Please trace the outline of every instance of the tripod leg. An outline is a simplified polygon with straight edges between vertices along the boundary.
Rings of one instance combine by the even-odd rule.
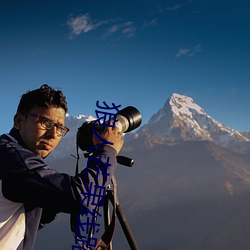
[[[121,208],[120,204],[116,203],[116,214],[117,216],[121,226],[125,235],[129,245],[131,248],[131,250],[139,250],[139,248],[137,244],[133,234],[128,223],[124,214]],[[114,196],[110,196],[109,198],[113,206],[114,206]]]
[[[132,250],[139,250],[139,248],[134,237],[130,228],[123,212],[120,205],[119,204],[117,194],[117,185],[114,175],[112,178],[113,183],[114,191],[110,190],[107,191],[104,201],[104,207],[103,205],[104,212],[104,216],[105,232],[106,234],[106,228],[112,229],[112,233],[113,235],[115,224],[115,216],[117,215],[118,218],[121,226],[125,235],[129,245]],[[103,242],[110,242],[110,246],[111,248],[107,248],[108,250],[112,250],[112,242],[112,238],[108,237],[104,237],[104,236],[108,236],[108,234],[104,235],[103,234],[102,240],[103,238]],[[110,222],[109,200],[112,203],[113,207],[112,221]],[[104,239],[104,238],[108,238],[110,240],[109,241]],[[109,226],[111,225],[112,227]]]
[[[110,220],[111,222],[110,215],[110,211],[109,206],[108,202],[109,204],[109,200],[106,196],[104,200],[103,211],[104,220],[105,230],[110,224]],[[107,250],[111,250],[113,249],[112,245],[112,241],[111,240],[109,247],[108,246]]]
[[[132,232],[127,221],[123,212],[120,205],[118,204],[117,203],[117,208],[116,213],[119,220],[121,226],[123,230],[129,244],[131,248],[131,250],[139,250],[139,246],[138,248],[136,241]]]

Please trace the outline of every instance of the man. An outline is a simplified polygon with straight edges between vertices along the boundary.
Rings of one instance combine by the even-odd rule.
[[[0,137],[0,249],[9,250],[32,250],[34,245],[37,232],[40,227],[54,219],[54,214],[60,212],[79,214],[86,203],[81,204],[92,181],[95,185],[107,187],[110,183],[116,167],[116,157],[123,145],[122,135],[117,128],[107,127],[101,137],[107,141],[113,143],[113,145],[96,145],[101,142],[97,137],[93,136],[93,141],[96,146],[93,153],[92,158],[97,158],[101,157],[103,166],[109,160],[110,165],[107,170],[108,174],[105,178],[101,173],[97,176],[98,161],[89,161],[88,169],[88,173],[85,174],[86,169],[75,177],[60,173],[48,167],[45,163],[43,159],[49,155],[55,148],[61,139],[68,131],[64,124],[67,111],[67,104],[66,99],[60,90],[55,90],[51,87],[47,85],[43,85],[38,89],[32,90],[22,95],[14,119],[14,125],[9,134],[5,134]],[[50,211],[54,212],[50,215]]]

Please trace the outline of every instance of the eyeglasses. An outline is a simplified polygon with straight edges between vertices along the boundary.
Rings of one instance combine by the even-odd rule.
[[[65,136],[69,130],[67,127],[60,125],[56,123],[49,119],[37,114],[30,113],[26,113],[23,115],[29,115],[37,118],[41,125],[41,126],[47,130],[49,130],[53,128],[55,126],[57,128],[56,131],[58,136]]]

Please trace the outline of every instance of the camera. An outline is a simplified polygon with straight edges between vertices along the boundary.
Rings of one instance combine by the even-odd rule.
[[[142,119],[142,117],[140,113],[135,107],[131,106],[127,106],[116,114],[116,119],[115,126],[118,127],[119,131],[123,133],[126,133],[131,131],[139,127],[141,123]],[[105,125],[100,125],[95,120],[93,121],[88,121],[83,123],[81,127],[79,127],[77,132],[76,139],[77,146],[83,151],[87,151],[94,146],[93,143],[92,139],[93,135],[93,129],[98,133],[102,133],[105,129]]]

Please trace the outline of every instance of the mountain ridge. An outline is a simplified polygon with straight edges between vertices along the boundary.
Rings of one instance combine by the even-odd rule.
[[[250,142],[250,139],[242,133],[236,130],[229,128],[213,118],[209,115],[197,104],[196,104],[192,98],[187,96],[174,93],[166,102],[164,106],[156,113],[152,116],[148,123],[139,129],[138,134],[147,134],[145,133],[155,134],[161,136],[168,136],[172,139],[185,141],[188,140],[210,141],[218,145],[223,146],[228,146],[232,143],[239,142]]]

